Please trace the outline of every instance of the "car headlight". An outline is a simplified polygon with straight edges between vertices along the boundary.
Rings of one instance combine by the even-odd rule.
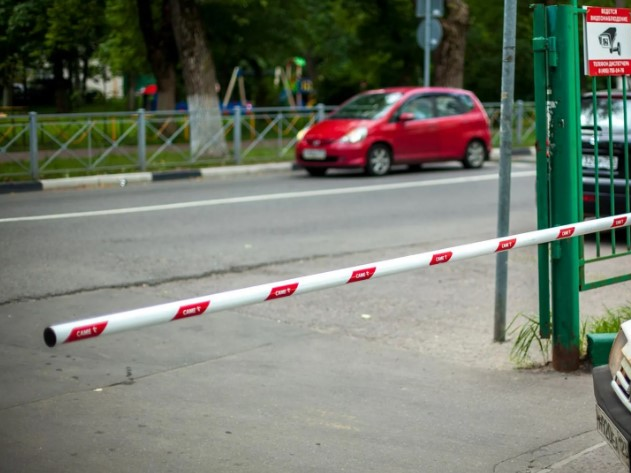
[[[615,338],[610,351],[608,364],[613,379],[615,378],[616,374],[620,369],[622,362],[623,356],[623,349],[626,345],[628,340],[623,330],[620,330]]]
[[[367,128],[363,127],[359,127],[344,135],[340,140],[340,142],[345,143],[349,143],[354,144],[360,142],[366,138],[368,132]]]
[[[631,333],[631,325],[628,321],[623,324],[612,345],[610,353],[608,366],[612,376],[612,380],[611,385],[617,396],[629,411],[631,411],[631,404],[630,400],[631,394],[631,343],[628,343]]]
[[[303,128],[297,132],[296,137],[297,141],[301,141],[310,129],[312,127],[307,127]]]

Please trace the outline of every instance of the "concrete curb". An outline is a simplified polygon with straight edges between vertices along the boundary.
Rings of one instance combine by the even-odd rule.
[[[41,180],[42,190],[47,190],[82,187],[112,185],[119,185],[122,183],[132,182],[136,183],[143,182],[152,182],[152,173],[122,173],[124,174],[88,176],[72,178],[49,179]],[[0,192],[2,192],[2,187],[0,184]]]
[[[154,182],[182,179],[218,177],[233,175],[241,175],[268,172],[281,172],[294,170],[293,163],[285,162],[278,163],[215,167],[196,170],[183,170],[149,173],[151,172],[123,173],[119,174],[88,176],[53,179],[43,179],[39,181],[35,181],[8,183],[0,183],[0,194],[4,193],[27,192],[33,191],[105,186],[120,185],[131,183]]]

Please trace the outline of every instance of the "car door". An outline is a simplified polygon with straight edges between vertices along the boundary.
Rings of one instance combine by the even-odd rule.
[[[414,96],[406,101],[397,112],[394,137],[393,141],[394,159],[400,162],[425,160],[434,158],[440,155],[440,142],[436,134],[437,130],[434,97],[426,94]]]
[[[463,156],[470,136],[475,133],[475,129],[480,126],[480,118],[474,114],[467,113],[472,110],[472,105],[464,96],[457,94],[445,93],[435,96],[436,110],[436,138],[441,144],[441,157],[445,159],[451,159]]]

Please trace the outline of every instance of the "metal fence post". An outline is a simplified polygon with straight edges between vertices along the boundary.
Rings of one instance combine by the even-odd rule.
[[[233,122],[233,146],[234,158],[236,165],[241,164],[241,142],[242,138],[241,133],[241,107],[237,105],[234,107]]]
[[[515,106],[516,104],[516,139],[519,144],[522,144],[523,127],[524,109],[524,104],[523,100],[517,100]]]
[[[30,172],[32,179],[36,180],[39,179],[38,149],[37,124],[37,112],[29,112],[29,146],[30,168]]]
[[[548,9],[556,8],[556,21],[548,21],[549,35],[556,37],[556,49],[558,56],[558,65],[549,69],[553,104],[550,123],[551,155],[550,172],[551,226],[560,226],[578,222],[578,166],[576,157],[581,155],[581,144],[578,138],[580,95],[577,82],[579,77],[578,54],[578,10],[576,6],[567,5],[549,6]],[[552,243],[551,275],[552,279],[552,320],[553,352],[552,357],[553,367],[558,371],[572,371],[578,369],[580,358],[579,288],[579,247],[577,238],[565,238]],[[568,234],[559,237],[570,236],[573,231],[568,228]],[[548,20],[554,17],[549,15]]]
[[[321,103],[319,103],[316,105],[317,111],[317,121],[319,122],[325,119],[325,105]]]
[[[138,166],[141,171],[146,171],[146,131],[145,114],[145,110],[141,108],[138,111],[137,127],[138,131],[137,135],[138,147]]]

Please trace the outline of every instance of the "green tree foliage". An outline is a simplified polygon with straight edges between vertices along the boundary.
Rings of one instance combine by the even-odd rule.
[[[47,28],[44,44],[49,51],[56,50],[64,53],[69,57],[83,58],[90,57],[104,39],[104,31],[106,26],[104,20],[105,4],[104,0],[52,0],[48,3],[47,12]]]
[[[376,87],[422,83],[423,52],[416,42],[416,30],[420,20],[415,15],[415,0],[303,0],[299,2],[280,0],[196,0],[208,43],[211,47],[222,95],[226,91],[233,69],[238,66],[243,70],[248,99],[261,106],[279,104],[282,87],[273,81],[276,68],[285,66],[297,55],[308,61],[302,73],[313,81],[319,102],[330,104],[338,103],[363,87]],[[130,77],[142,73],[151,73],[145,43],[140,31],[136,2],[129,0],[0,0],[0,79],[4,83],[26,75],[23,71],[49,69],[56,65],[71,70],[77,86],[81,85],[80,77],[94,73],[85,66],[88,57],[97,57],[114,71]],[[500,101],[503,19],[503,2],[489,2],[485,0],[465,0],[470,9],[463,86],[475,91],[483,101]],[[532,25],[531,2],[519,0],[517,4],[517,34],[515,98],[532,100]],[[614,6],[621,0],[592,0],[589,5]],[[185,98],[180,68],[178,100]],[[442,59],[433,55],[431,63],[435,65]],[[161,0],[153,0],[153,5],[163,4]],[[161,17],[156,15],[156,31]]]
[[[466,0],[470,7],[471,20],[467,40],[468,47],[466,54],[465,79],[465,87],[475,91],[483,101],[500,101],[503,36],[503,22],[504,10],[499,5],[491,4],[485,0]],[[515,65],[515,98],[525,100],[534,100],[532,57],[532,3],[561,4],[570,2],[566,1],[562,2],[541,0],[534,2],[517,0],[516,50]],[[588,5],[593,6],[615,6],[617,0],[589,0]]]
[[[45,19],[46,0],[31,0],[27,1],[11,0],[0,0],[0,77],[4,90],[4,105],[11,105],[11,87],[14,82],[26,82],[25,72],[28,67],[41,67],[42,63],[41,50],[44,39],[46,26]]]
[[[127,0],[108,0],[105,10],[105,22],[107,30],[107,34],[99,45],[98,56],[102,61],[108,64],[114,74],[141,74],[150,70],[146,58],[146,50],[142,36],[138,26],[137,10],[135,2]]]
[[[126,80],[127,109],[131,110],[136,109],[138,105],[135,94],[137,82],[137,78],[151,70],[147,60],[147,56],[144,39],[138,26],[138,20],[136,3],[128,0],[108,0],[105,10],[105,16],[106,34],[96,53],[99,63],[108,65],[112,74],[125,76]]]
[[[4,34],[2,39],[4,43],[0,58],[0,67],[4,72],[11,71],[11,75],[15,76],[18,67],[22,69],[24,76],[30,70],[38,70],[41,77],[48,68],[52,69],[59,109],[68,109],[69,94],[74,86],[79,93],[78,98],[85,92],[85,81],[92,74],[88,63],[101,42],[104,32],[103,11],[106,0],[3,0],[0,4]],[[64,71],[68,71],[73,82],[69,84],[64,80]]]
[[[81,103],[86,94],[86,81],[92,75],[89,62],[103,40],[106,26],[104,20],[105,0],[48,0],[46,11],[47,26],[44,43],[44,50],[53,66],[56,94],[56,109],[69,110],[68,97],[72,98],[74,103]],[[70,72],[70,83],[64,80],[64,69]]]
[[[414,15],[414,4],[409,0],[304,0],[300,2],[286,2],[282,0],[250,1],[221,0],[202,4],[205,25],[212,40],[220,84],[225,87],[233,68],[240,65],[246,66],[254,77],[267,77],[267,82],[271,84],[275,67],[284,65],[296,55],[308,59],[305,73],[316,85],[319,101],[335,104],[358,91],[363,81],[370,87],[403,84],[418,84],[422,55],[415,39],[417,20]],[[266,94],[252,94],[262,96],[281,92],[266,85]],[[246,85],[253,80],[246,75]]]

